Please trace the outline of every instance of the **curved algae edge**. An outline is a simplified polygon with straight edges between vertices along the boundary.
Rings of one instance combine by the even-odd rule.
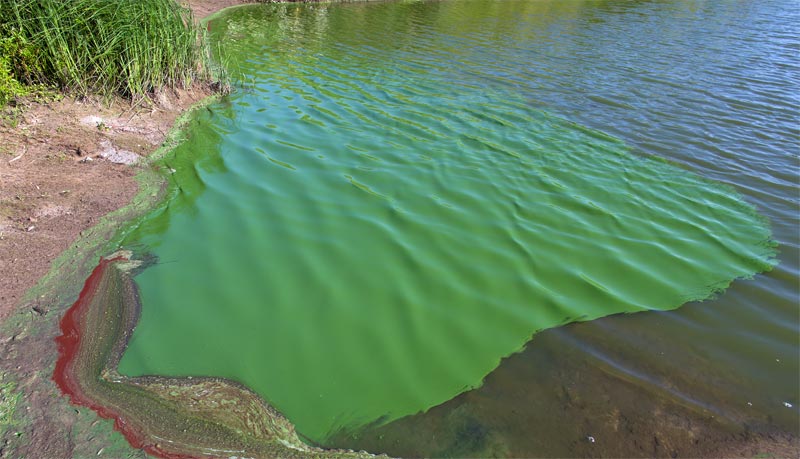
[[[49,271],[16,302],[14,313],[0,323],[0,380],[4,385],[3,398],[15,397],[20,401],[0,427],[0,441],[5,443],[4,450],[11,453],[30,441],[37,417],[61,416],[70,405],[52,379],[56,360],[55,341],[63,315],[73,305],[88,278],[102,259],[102,255],[114,252],[143,216],[167,204],[178,188],[171,181],[164,159],[185,140],[187,124],[197,112],[222,98],[221,94],[214,94],[197,102],[188,108],[175,120],[160,147],[133,166],[139,190],[128,204],[101,217],[95,225],[81,232],[75,240],[52,261]],[[86,448],[102,446],[96,453],[124,454],[134,456],[129,448],[138,448],[112,430],[111,425],[97,422],[98,416],[88,410],[73,409],[75,414],[69,416],[70,422],[59,433],[71,436],[86,434],[86,438],[75,444],[75,454],[87,453]],[[34,365],[23,372],[13,368],[14,356],[21,347],[31,345],[41,352]],[[365,452],[350,454],[346,451],[323,451],[315,448],[299,455],[303,457],[373,457]],[[228,457],[241,455],[209,450],[189,452],[188,445],[181,445],[183,453],[173,452],[171,457]],[[168,399],[174,397],[170,392],[181,392],[197,386],[182,384],[187,381],[156,377],[152,384],[170,385],[176,389],[161,394]],[[39,393],[54,399],[54,403],[43,409],[33,411],[26,400],[26,394]],[[205,23],[223,10],[220,10],[200,22]],[[114,430],[119,431],[119,424],[123,419],[114,421]],[[205,382],[218,380],[203,378]],[[203,392],[205,398],[210,392]]]
[[[374,457],[369,453],[312,448],[299,441],[291,423],[250,390],[236,383],[215,378],[172,378],[150,377],[138,379],[133,383],[124,379],[118,381],[115,369],[104,368],[99,376],[121,386],[103,394],[130,392],[123,411],[103,413],[114,407],[102,405],[115,400],[70,397],[73,405],[86,406],[105,419],[113,419],[114,430],[125,433],[122,429],[132,425],[139,437],[116,437],[108,427],[95,428],[96,415],[76,409],[77,423],[71,428],[73,435],[81,429],[91,429],[91,436],[100,435],[103,444],[118,452],[131,447],[162,457],[173,458],[212,457],[307,457],[311,458]],[[7,342],[24,343],[29,340],[52,343],[54,349],[60,323],[68,310],[81,300],[81,293],[99,266],[117,257],[102,258],[104,254],[114,253],[143,216],[165,205],[177,191],[177,186],[169,180],[169,172],[163,160],[185,140],[185,128],[195,114],[220,99],[222,95],[212,95],[191,106],[174,123],[162,145],[136,166],[139,191],[129,204],[102,217],[96,225],[84,231],[52,262],[50,270],[18,302],[17,311],[0,325],[0,376],[4,382],[20,383],[22,376],[2,365],[7,353],[13,352]],[[28,391],[43,392],[55,398],[63,394],[53,380],[56,355],[48,353],[41,358],[41,364],[30,370],[34,387],[18,388],[19,396]],[[208,404],[232,405],[234,410],[216,410],[215,421],[207,421],[216,432],[232,433],[240,442],[230,449],[200,444],[204,430],[196,426],[202,425]],[[151,413],[171,413],[173,426],[179,426],[178,419],[183,415],[183,422],[196,425],[191,429],[181,426],[178,433],[194,433],[178,440],[161,436],[153,429],[148,430],[147,422],[159,422],[143,410],[157,408]],[[129,265],[118,274],[104,266],[95,278],[107,276],[120,278],[103,281],[116,286],[110,291],[124,291],[138,303]],[[33,428],[34,414],[19,406],[11,419],[18,429]],[[273,428],[265,434],[271,441],[259,437],[251,438],[240,429],[243,424],[251,427],[271,423]],[[56,416],[67,406],[66,398],[39,415]],[[8,447],[12,450],[25,440],[18,432]],[[33,306],[43,306],[47,312],[42,315],[31,312]],[[117,336],[122,336],[125,344],[128,337],[116,330]],[[287,449],[276,449],[275,443],[284,445]],[[82,391],[88,398],[94,394],[90,391]],[[237,420],[237,412],[247,416]],[[123,262],[115,259],[112,265]],[[161,434],[170,434],[163,428]],[[137,408],[136,401],[143,403]],[[265,414],[270,418],[259,418]]]
[[[373,457],[370,453],[345,450],[325,450],[307,445],[301,441],[290,422],[259,396],[242,385],[222,378],[198,377],[173,378],[153,376],[135,377],[122,376],[115,370],[139,317],[140,307],[138,292],[132,276],[142,262],[130,258],[131,252],[121,250],[100,261],[86,281],[78,299],[63,317],[60,326],[62,335],[57,338],[59,356],[53,378],[60,389],[71,398],[73,404],[89,407],[102,417],[114,420],[116,430],[122,433],[131,445],[152,455],[165,458],[210,457],[357,458]]]
[[[59,354],[52,376],[62,394],[68,395],[72,404],[89,408],[103,418],[114,420],[114,430],[121,433],[132,447],[152,455],[169,459],[202,457],[367,458],[375,455],[347,450],[325,450],[307,445],[299,439],[290,421],[244,385],[221,378],[199,377],[173,378],[154,376],[131,378],[118,375],[117,366],[139,317],[140,305],[133,274],[142,262],[132,259],[129,251],[118,250],[107,257],[102,256],[120,248],[121,241],[133,230],[144,215],[166,205],[177,191],[177,186],[169,180],[169,172],[163,160],[185,140],[185,128],[194,115],[224,96],[212,95],[194,105],[177,119],[162,146],[150,155],[136,177],[140,190],[130,204],[106,216],[94,227],[85,231],[77,241],[54,262],[50,272],[26,295],[24,302],[32,302],[55,292],[59,311],[66,309],[60,321],[61,336],[56,338]],[[65,297],[78,299],[70,306]],[[29,327],[33,331],[44,331],[38,327]]]
[[[177,187],[171,182],[163,160],[185,140],[185,130],[188,123],[198,111],[218,101],[223,95],[213,94],[191,105],[175,120],[160,147],[133,166],[139,190],[128,204],[101,217],[95,225],[81,232],[69,246],[54,258],[47,273],[16,302],[13,313],[0,322],[0,380],[3,384],[0,402],[11,397],[20,401],[0,424],[0,442],[4,442],[3,450],[11,453],[30,440],[28,436],[35,426],[35,416],[57,416],[70,405],[65,396],[42,410],[34,412],[26,400],[26,394],[37,393],[56,399],[63,395],[52,379],[57,355],[49,349],[55,350],[60,321],[84,288],[84,282],[94,271],[103,259],[102,255],[114,252],[143,216],[167,204]],[[73,445],[84,449],[99,444],[103,446],[96,454],[106,452],[130,454],[128,448],[137,446],[131,445],[104,423],[97,424],[97,416],[87,410],[75,409],[69,425],[60,433],[74,436],[84,429],[87,436],[84,443]],[[45,348],[33,366],[22,372],[12,367],[13,357],[18,351],[15,347],[28,346],[33,341],[36,349]],[[143,382],[149,379],[154,388],[159,384],[172,386],[174,390],[162,393],[166,400],[175,398],[172,392],[180,393],[198,387],[180,379],[158,378],[144,378]],[[365,452],[326,451],[312,448],[300,457],[375,457]],[[238,456],[222,451],[206,450],[201,457]],[[212,386],[202,395],[207,398],[214,390],[215,378],[202,378],[202,382]],[[200,21],[203,25],[228,8],[223,8]],[[174,454],[170,457],[196,457],[186,452]],[[119,431],[118,422],[125,422],[125,418],[114,422],[114,430]],[[341,3],[349,0],[330,0],[322,3]],[[226,380],[225,387],[239,385]],[[247,388],[239,387],[248,394],[253,394]],[[253,4],[248,2],[229,8]]]
[[[345,450],[325,450],[307,445],[299,439],[290,421],[244,385],[221,378],[199,377],[173,378],[153,376],[131,378],[120,375],[116,368],[139,317],[140,307],[138,292],[133,275],[142,262],[132,259],[129,251],[118,250],[107,257],[102,256],[120,248],[120,244],[144,215],[166,205],[177,191],[177,186],[169,180],[169,172],[163,160],[185,140],[185,128],[195,114],[220,99],[222,95],[212,95],[194,105],[178,118],[160,148],[148,156],[136,177],[140,189],[130,204],[102,218],[96,226],[83,232],[77,241],[54,262],[50,271],[26,296],[22,303],[39,302],[49,296],[58,304],[56,310],[63,312],[59,324],[62,334],[56,338],[59,354],[52,376],[61,393],[68,395],[72,404],[89,408],[101,417],[113,420],[115,430],[121,433],[132,447],[162,458],[225,457],[343,458],[348,457],[375,457],[370,453]],[[26,324],[30,334],[46,332],[45,328]]]

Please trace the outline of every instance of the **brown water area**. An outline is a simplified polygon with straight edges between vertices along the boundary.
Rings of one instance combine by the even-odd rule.
[[[778,423],[752,407],[771,403],[766,394],[753,394],[752,401],[731,402],[731,393],[749,383],[745,380],[732,380],[729,372],[712,362],[700,349],[696,355],[676,352],[671,344],[672,337],[662,332],[640,334],[633,339],[646,341],[649,351],[658,355],[645,358],[624,334],[640,326],[641,316],[631,315],[609,317],[586,323],[578,323],[538,333],[524,350],[505,359],[497,370],[488,376],[481,387],[422,413],[381,426],[343,434],[327,443],[384,452],[401,457],[757,457],[788,458],[799,456],[800,444],[791,419]],[[683,308],[691,313],[710,306],[691,303]],[[723,414],[714,405],[729,406],[733,403],[740,406]],[[663,321],[673,320],[670,313],[661,313]]]

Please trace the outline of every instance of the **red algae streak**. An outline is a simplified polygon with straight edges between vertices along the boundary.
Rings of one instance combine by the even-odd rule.
[[[80,391],[79,385],[72,368],[81,343],[81,336],[79,324],[81,314],[85,313],[97,289],[99,283],[107,267],[112,262],[122,258],[109,259],[101,258],[98,265],[86,280],[77,300],[66,312],[60,323],[62,335],[55,338],[58,348],[59,357],[56,363],[53,379],[62,392],[70,397],[73,403],[89,407],[96,411],[93,407],[89,406],[91,402],[84,397]]]
[[[59,356],[54,370],[53,379],[61,391],[70,398],[73,404],[86,407],[96,412],[100,417],[114,420],[114,428],[123,435],[132,447],[143,450],[150,455],[166,459],[191,459],[198,456],[179,454],[164,451],[156,445],[146,442],[145,437],[126,421],[122,415],[113,409],[101,405],[93,401],[82,389],[77,366],[77,357],[81,350],[83,319],[91,306],[103,277],[113,262],[128,260],[124,255],[112,258],[101,258],[98,264],[87,279],[76,302],[68,309],[60,323],[61,335],[56,338]]]

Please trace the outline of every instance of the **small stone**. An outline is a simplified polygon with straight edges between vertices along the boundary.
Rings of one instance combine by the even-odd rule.
[[[81,119],[80,122],[85,125],[90,126],[97,126],[103,123],[103,119],[101,117],[94,115],[90,115]]]
[[[99,155],[103,158],[117,164],[121,164],[130,165],[136,163],[140,157],[136,153],[126,150],[118,149],[107,139],[100,140],[100,145],[102,149]]]
[[[29,232],[33,231],[36,227],[32,225],[32,226],[29,227],[25,230],[28,232]]]

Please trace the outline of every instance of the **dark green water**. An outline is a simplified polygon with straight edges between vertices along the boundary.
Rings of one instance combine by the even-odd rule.
[[[678,347],[702,344],[728,359],[721,363],[756,380],[751,386],[774,394],[776,416],[786,415],[777,402],[797,400],[797,272],[798,36],[789,19],[771,20],[777,10],[798,17],[791,2],[709,4],[700,2],[455,1],[334,5],[275,5],[237,8],[211,22],[212,37],[224,51],[224,61],[237,81],[233,94],[192,119],[187,141],[167,163],[180,190],[160,209],[134,227],[126,244],[157,256],[160,263],[137,277],[143,300],[142,317],[120,366],[123,374],[208,375],[228,377],[250,386],[295,422],[299,432],[314,441],[426,410],[474,387],[540,330],[625,312],[668,310],[711,297],[733,283],[734,301],[726,293],[705,316],[676,319],[665,328]],[[645,320],[620,336],[638,336],[657,324]],[[761,362],[785,362],[762,377]]]

